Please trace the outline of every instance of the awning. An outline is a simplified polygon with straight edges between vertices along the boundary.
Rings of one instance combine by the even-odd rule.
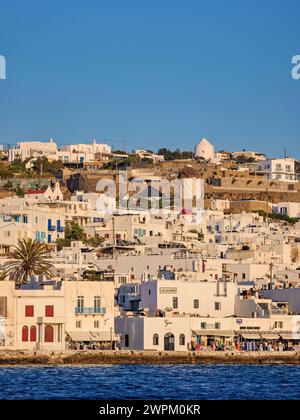
[[[71,340],[75,342],[92,342],[90,341],[97,342],[108,342],[112,340],[115,341],[119,338],[113,333],[111,335],[110,332],[81,332],[75,331],[77,332],[69,332],[67,333]]]
[[[67,333],[69,337],[70,337],[72,341],[77,342],[89,342],[91,341],[91,337],[89,332],[81,332],[75,331],[77,332],[69,332]]]
[[[110,334],[110,332],[91,332],[90,334],[92,342],[93,341],[110,341],[116,339],[115,334]]]
[[[261,338],[259,334],[243,333],[242,336],[243,339],[250,340],[256,340]]]
[[[268,340],[277,340],[279,339],[279,335],[275,333],[262,333],[261,336],[263,339]]]
[[[296,340],[300,340],[300,334],[298,333],[294,333],[291,332],[287,333],[281,333],[279,334],[282,339],[285,340],[291,340],[289,341]]]
[[[234,335],[235,334],[231,331],[219,330],[221,331],[213,330],[194,330],[193,333],[194,335],[199,336],[204,336],[223,337],[233,337]]]

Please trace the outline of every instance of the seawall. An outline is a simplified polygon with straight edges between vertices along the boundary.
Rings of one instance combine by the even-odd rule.
[[[37,365],[78,365],[131,364],[294,364],[300,364],[300,352],[199,352],[176,352],[132,351],[69,351],[64,353],[60,352],[45,352],[39,351],[35,352],[19,351],[0,351],[0,366]]]

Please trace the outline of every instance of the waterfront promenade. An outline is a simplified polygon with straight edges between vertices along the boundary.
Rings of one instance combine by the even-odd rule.
[[[238,352],[234,351],[214,352],[165,352],[143,351],[78,351],[56,352],[46,352],[38,351],[34,352],[22,351],[2,351],[0,354],[0,365],[87,365],[136,364],[300,364],[300,352],[293,351],[277,352]]]

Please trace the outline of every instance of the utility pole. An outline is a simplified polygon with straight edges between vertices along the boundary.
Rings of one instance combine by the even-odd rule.
[[[115,224],[114,215],[112,218],[113,237],[113,259],[115,259],[115,252],[116,254],[115,250],[116,252],[115,248],[116,246],[115,235]]]
[[[273,287],[273,264],[274,263],[271,263],[270,266],[270,282],[269,287],[271,291]]]

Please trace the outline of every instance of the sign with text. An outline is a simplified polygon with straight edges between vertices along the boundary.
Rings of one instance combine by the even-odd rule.
[[[175,287],[160,287],[160,294],[177,294],[177,288]]]

